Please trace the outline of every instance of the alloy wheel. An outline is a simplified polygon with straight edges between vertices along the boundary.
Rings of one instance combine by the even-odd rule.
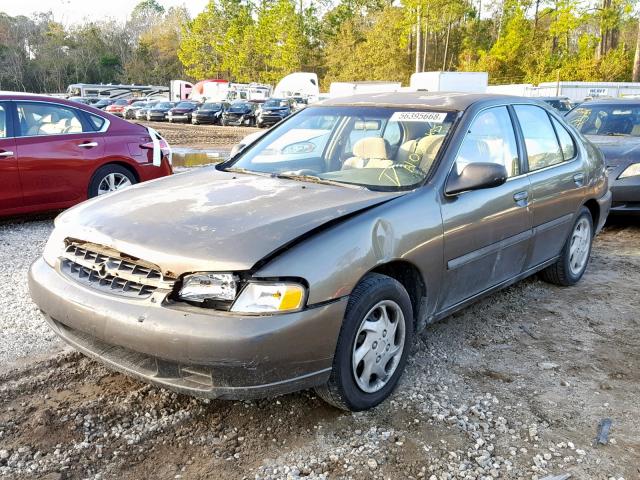
[[[355,339],[352,352],[352,369],[355,380],[359,388],[365,392],[370,393],[377,392],[385,386],[393,375],[401,359],[404,347],[406,330],[404,314],[398,304],[390,300],[383,300],[370,309],[360,324]]]
[[[103,178],[99,183],[98,188],[98,195],[101,195],[118,190],[128,186],[132,185],[130,179],[125,175],[121,173],[110,173]]]
[[[573,275],[579,275],[582,271],[587,263],[589,254],[591,237],[591,227],[587,218],[581,218],[576,225],[572,234],[569,250],[569,267]]]

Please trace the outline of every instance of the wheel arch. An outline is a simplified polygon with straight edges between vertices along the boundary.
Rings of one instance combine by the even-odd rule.
[[[427,286],[422,274],[415,264],[405,260],[393,260],[378,265],[366,273],[376,273],[388,276],[401,283],[409,295],[412,305],[416,332],[421,331],[426,325]],[[357,283],[362,282],[362,277]]]
[[[600,221],[600,207],[598,203],[595,199],[589,199],[582,205],[590,211],[592,217],[593,223],[593,227],[594,231],[597,229]]]
[[[90,177],[87,187],[87,195],[89,198],[90,194],[91,185],[98,171],[103,168],[112,165],[120,166],[126,169],[135,177],[136,183],[140,183],[140,177],[138,173],[134,167],[129,163],[126,160],[114,159],[99,165],[97,168],[95,168]]]

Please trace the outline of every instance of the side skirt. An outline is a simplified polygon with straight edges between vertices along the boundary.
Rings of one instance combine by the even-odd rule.
[[[434,314],[427,320],[427,324],[441,320],[458,311],[493,293],[516,283],[521,280],[534,274],[553,264],[558,260],[559,256],[556,256],[534,267],[533,267],[510,279],[500,283],[443,310]]]

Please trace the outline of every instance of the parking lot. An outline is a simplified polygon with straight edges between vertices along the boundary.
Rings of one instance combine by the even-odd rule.
[[[0,345],[0,475],[9,478],[299,478],[408,478],[447,479],[541,478],[569,473],[576,479],[640,478],[639,398],[640,362],[639,341],[640,226],[631,220],[614,222],[595,241],[591,264],[582,282],[571,288],[554,287],[533,277],[494,295],[428,328],[418,339],[401,384],[391,399],[372,411],[352,415],[329,407],[308,391],[279,398],[248,402],[206,401],[185,397],[132,380],[65,348],[46,327],[28,295],[25,275],[29,265],[41,252],[53,222],[52,215],[0,222],[0,328],[4,337]],[[158,127],[173,145],[207,144],[226,148],[253,129],[225,128],[228,138],[210,134],[219,127],[187,127],[193,137],[184,138],[185,126],[162,124]],[[614,422],[606,445],[594,445],[599,422],[608,417]]]

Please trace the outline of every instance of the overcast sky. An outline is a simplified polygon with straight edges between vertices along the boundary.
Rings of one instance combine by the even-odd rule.
[[[21,15],[30,16],[35,12],[52,11],[56,20],[66,24],[81,22],[85,19],[98,20],[110,17],[119,20],[125,20],[140,0],[0,0],[0,10],[12,16]],[[201,12],[209,0],[158,0],[165,7],[185,5],[189,11],[192,17]]]

